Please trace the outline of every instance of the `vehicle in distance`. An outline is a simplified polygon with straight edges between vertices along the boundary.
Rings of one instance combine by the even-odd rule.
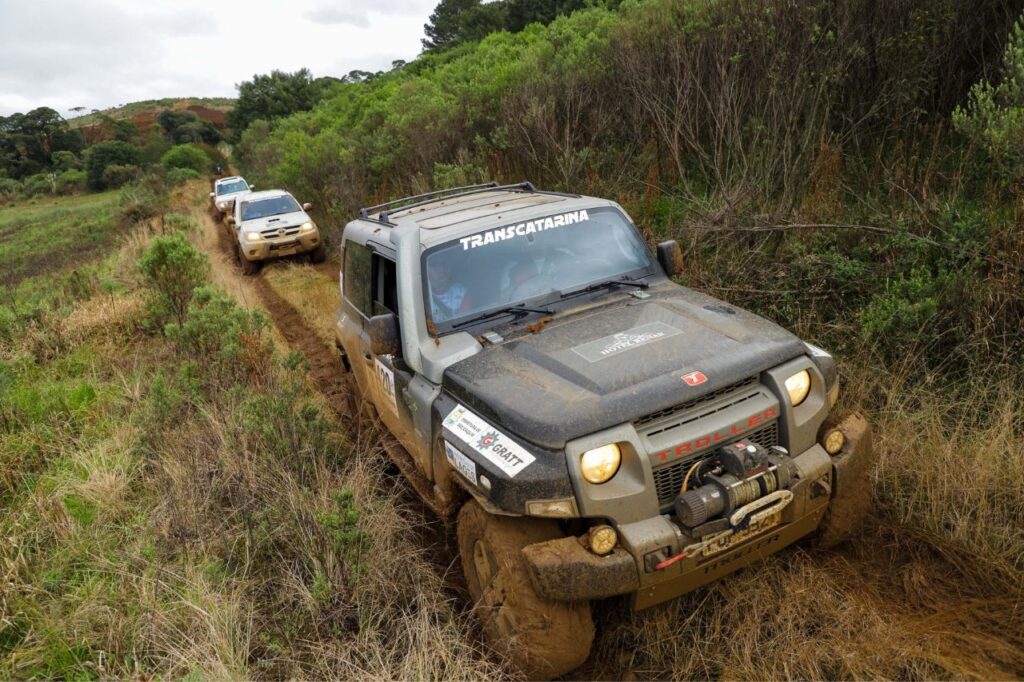
[[[866,485],[872,454],[868,424],[857,414],[840,421],[831,415],[840,390],[833,356],[761,317],[671,281],[682,269],[682,252],[675,242],[663,242],[653,253],[620,205],[604,199],[536,190],[530,183],[504,187],[491,183],[413,197],[365,209],[344,228],[340,307],[335,330],[344,365],[390,434],[387,452],[428,505],[446,520],[454,520],[465,578],[486,635],[530,678],[563,675],[586,660],[594,637],[591,601],[630,594],[635,608],[647,608],[721,578],[806,536],[833,545],[857,527],[869,503]]]
[[[326,259],[326,249],[318,228],[306,212],[313,210],[311,204],[300,205],[291,194],[284,190],[274,189],[245,194],[236,201],[226,222],[233,235],[236,257],[244,273],[248,275],[256,274],[263,262],[269,259],[291,255],[308,253],[312,262],[319,263]]]
[[[209,195],[215,210],[222,215],[230,213],[237,198],[242,195],[254,190],[241,176],[231,176],[218,179],[214,182],[213,190]]]

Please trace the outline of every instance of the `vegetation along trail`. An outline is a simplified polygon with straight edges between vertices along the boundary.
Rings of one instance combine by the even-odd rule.
[[[957,549],[925,535],[875,517],[859,537],[834,551],[824,552],[800,545],[688,596],[646,611],[632,614],[625,600],[610,600],[595,610],[599,635],[590,661],[573,676],[581,679],[627,675],[688,677],[715,674],[731,677],[980,677],[1011,677],[1024,673],[1024,633],[1007,625],[1017,620],[1024,605],[1022,585],[974,564]],[[347,393],[350,389],[330,340],[337,299],[337,266],[333,259],[318,266],[299,260],[270,264],[255,278],[244,278],[238,268],[230,270],[239,281],[251,281],[260,301],[289,345],[306,355],[314,384],[367,448],[384,435],[370,419],[351,417]],[[424,510],[423,540],[432,565],[458,593],[460,578],[443,531]],[[233,263],[232,245],[220,223],[201,210],[204,229],[216,234],[223,259]],[[878,446],[887,452],[884,428]],[[468,603],[460,596],[461,608],[468,617]],[[417,496],[409,490],[405,496],[413,503]]]

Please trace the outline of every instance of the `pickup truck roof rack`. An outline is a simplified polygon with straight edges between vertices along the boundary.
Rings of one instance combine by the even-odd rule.
[[[369,207],[361,208],[359,212],[360,218],[390,226],[396,226],[389,219],[390,215],[396,211],[408,209],[447,199],[496,190],[515,190],[527,192],[539,192],[531,182],[525,181],[513,184],[499,185],[496,181],[491,182],[446,189],[405,197]],[[379,212],[378,217],[371,217],[374,212]]]

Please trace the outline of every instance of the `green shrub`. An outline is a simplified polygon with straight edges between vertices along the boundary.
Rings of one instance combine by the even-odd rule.
[[[82,170],[69,169],[61,173],[57,177],[57,191],[66,195],[84,191],[87,186],[87,173]]]
[[[23,191],[23,186],[21,182],[12,178],[8,178],[0,177],[0,197],[7,199],[11,198],[19,194]]]
[[[192,168],[172,168],[167,173],[167,183],[173,186],[180,185],[190,180],[197,179],[202,177],[201,173]]]
[[[191,169],[200,174],[209,172],[211,168],[211,162],[209,156],[200,148],[192,144],[182,144],[171,148],[161,158],[161,164],[167,169]]]
[[[136,180],[141,174],[141,170],[137,165],[114,164],[109,164],[104,170],[102,174],[103,185],[109,189],[119,188],[132,181]]]
[[[147,176],[139,181],[124,186],[121,191],[120,200],[122,217],[130,223],[139,223],[156,217],[166,212],[168,205],[168,198],[166,190],[166,184],[156,176]]]
[[[113,140],[98,143],[87,150],[86,157],[86,168],[88,176],[88,183],[91,189],[101,190],[107,187],[104,183],[103,174],[106,168],[111,165],[132,166],[139,165],[141,156],[139,148],[127,142]]]
[[[953,114],[954,127],[984,149],[994,163],[999,174],[1006,179],[1012,180],[1024,175],[1024,23],[1019,21],[1014,27],[1003,55],[1002,78],[998,85],[993,85],[986,80],[979,81],[971,89],[966,107],[957,107]]]
[[[151,320],[159,322],[171,319],[180,324],[184,323],[195,289],[207,280],[209,269],[208,259],[192,245],[182,233],[178,232],[168,236],[154,238],[149,250],[140,259],[139,267],[146,285],[151,293],[149,308]]]
[[[203,365],[202,379],[208,387],[230,386],[242,380],[262,384],[269,374],[273,355],[273,346],[268,334],[269,320],[261,310],[240,308],[231,297],[209,286],[196,288],[192,302],[183,321],[166,327],[167,336],[178,343],[179,347]],[[185,240],[179,233],[176,237]]]
[[[23,182],[23,190],[26,195],[33,196],[44,194],[54,193],[56,188],[56,177],[50,174],[42,173],[26,177]]]

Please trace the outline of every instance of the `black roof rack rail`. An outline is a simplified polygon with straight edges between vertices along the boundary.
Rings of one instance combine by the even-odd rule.
[[[538,192],[536,188],[531,182],[525,181],[513,184],[499,185],[496,181],[491,182],[446,189],[405,197],[369,207],[359,209],[360,218],[391,226],[395,226],[389,219],[390,214],[399,210],[405,210],[446,199],[465,196],[495,190],[517,190],[529,192]],[[379,211],[378,217],[374,218],[370,214]]]

